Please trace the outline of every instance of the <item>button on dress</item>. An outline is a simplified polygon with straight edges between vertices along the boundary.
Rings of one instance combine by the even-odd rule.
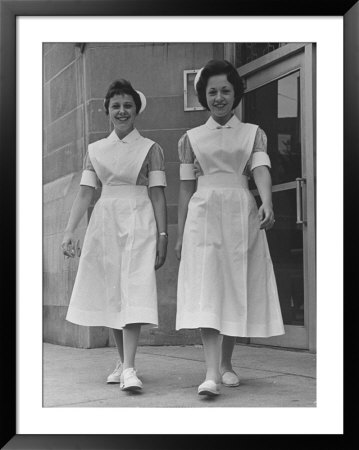
[[[257,206],[253,195],[248,188],[248,178],[246,174],[248,163],[252,169],[260,165],[271,165],[267,153],[263,151],[252,153],[258,130],[257,125],[243,123],[234,115],[223,128],[211,118],[203,125],[188,131],[182,143],[187,140],[193,152],[193,161],[181,159],[181,179],[194,179],[193,168],[196,164],[200,174],[197,183],[197,188],[188,205],[188,212],[185,224],[178,281],[176,329],[205,327],[217,329],[222,334],[232,336],[255,337],[265,337],[283,334],[284,330],[274,273],[267,242],[265,230],[260,230],[260,223]]]
[[[119,329],[130,323],[146,323],[158,326],[157,295],[155,269],[157,230],[153,208],[148,193],[148,187],[157,186],[166,186],[164,170],[163,153],[159,145],[144,137],[135,129],[121,141],[114,131],[106,138],[89,145],[85,168],[80,184],[92,186],[102,185],[102,193],[93,210],[84,239],[78,270],[71,297],[66,319],[76,324],[90,326],[104,326]],[[157,161],[158,167],[147,167],[152,162]]]

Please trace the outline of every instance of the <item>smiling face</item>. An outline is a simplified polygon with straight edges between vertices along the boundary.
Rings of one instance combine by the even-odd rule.
[[[136,112],[136,106],[134,100],[132,96],[127,94],[114,95],[110,100],[108,108],[111,121],[113,123],[116,133],[120,139],[124,138],[128,134],[134,129],[134,123],[137,115]]]
[[[213,119],[223,126],[230,118],[231,118],[235,94],[233,85],[227,80],[227,75],[222,74],[220,75],[214,75],[208,79],[206,90],[206,100]]]

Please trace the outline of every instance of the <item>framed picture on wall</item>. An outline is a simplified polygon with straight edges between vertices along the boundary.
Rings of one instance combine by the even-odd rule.
[[[199,103],[194,87],[194,81],[196,76],[200,69],[194,69],[192,70],[184,70],[183,74],[184,92],[184,111],[189,111],[204,110],[205,108]]]

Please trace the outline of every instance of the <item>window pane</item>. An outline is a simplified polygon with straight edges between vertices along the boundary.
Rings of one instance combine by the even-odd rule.
[[[301,176],[301,144],[300,121],[300,73],[297,71],[285,77],[267,84],[259,88],[245,94],[244,101],[244,112],[245,122],[257,124],[265,131],[268,139],[268,154],[271,160],[272,166],[271,172],[273,185],[279,184],[292,181]],[[255,188],[252,184],[251,188]]]

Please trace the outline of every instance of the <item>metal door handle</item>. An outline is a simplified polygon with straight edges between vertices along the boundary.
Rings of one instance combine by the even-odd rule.
[[[296,201],[297,215],[297,219],[296,223],[299,224],[304,224],[305,222],[303,219],[303,215],[302,194],[302,187],[306,180],[305,178],[296,178]]]

